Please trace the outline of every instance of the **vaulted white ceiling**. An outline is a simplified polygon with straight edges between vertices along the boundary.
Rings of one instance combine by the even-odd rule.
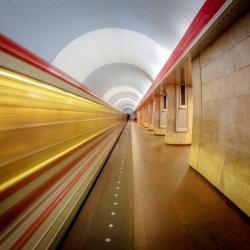
[[[0,0],[0,31],[4,34],[58,67],[79,81],[86,85],[96,93],[122,110],[133,110],[155,78],[205,0],[79,0],[8,0],[10,1]]]

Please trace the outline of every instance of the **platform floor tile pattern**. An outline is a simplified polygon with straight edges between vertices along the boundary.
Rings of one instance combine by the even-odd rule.
[[[125,127],[125,128],[112,152],[87,200],[83,206],[64,243],[61,249],[86,249],[92,250],[109,249],[120,250],[133,249],[133,176],[131,132],[130,124]]]
[[[144,249],[154,250],[167,249],[173,250],[192,249],[212,250],[217,249],[250,249],[250,222],[248,217],[244,215],[229,201],[201,176],[187,165],[190,152],[190,146],[172,146],[164,144],[164,137],[155,135],[137,123],[129,122],[119,140],[102,172],[67,236],[62,246],[63,249]]]

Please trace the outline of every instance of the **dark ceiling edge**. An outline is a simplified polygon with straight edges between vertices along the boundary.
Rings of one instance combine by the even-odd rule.
[[[1,34],[0,35],[0,51],[1,51],[29,64],[55,77],[59,79],[91,96],[96,98],[102,102],[103,104],[108,106],[117,111],[121,112],[121,111],[92,92],[84,85],[80,83],[59,69],[38,56],[29,51],[25,48],[21,46],[7,37]]]
[[[148,90],[136,108],[136,111],[153,92],[157,88],[161,82],[165,77],[172,70],[175,65],[182,57],[186,52],[187,49],[199,35],[206,27],[213,18],[225,4],[232,1],[222,0],[206,0],[206,1],[201,8],[195,17],[185,33],[165,64],[157,76],[154,82]]]
[[[210,45],[222,34],[232,25],[242,16],[246,14],[249,10],[250,2],[242,0],[234,0],[228,7],[219,17],[214,23],[207,31],[191,49],[189,53],[191,54],[191,58],[193,59],[197,57],[200,53],[202,51]]]

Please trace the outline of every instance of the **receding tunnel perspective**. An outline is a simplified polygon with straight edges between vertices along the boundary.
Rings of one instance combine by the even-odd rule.
[[[64,1],[58,0],[44,1],[21,0],[17,1],[0,1],[0,250],[21,249],[101,250],[105,249],[122,250],[181,250],[250,249],[250,11],[250,2],[243,0],[165,0],[161,1],[145,0],[80,0]]]

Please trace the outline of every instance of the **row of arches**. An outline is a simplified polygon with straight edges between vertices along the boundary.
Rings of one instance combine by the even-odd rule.
[[[82,84],[88,86],[93,92],[112,104],[118,103],[122,109],[128,104],[134,107],[145,93],[159,72],[205,0],[194,0],[186,1],[182,0],[148,1],[138,0],[134,1],[112,0],[101,1],[97,0],[87,0],[81,1],[77,0],[67,1],[57,0],[51,1],[45,0],[41,2],[26,0],[25,2],[16,1],[14,5],[11,1],[1,1],[0,6],[0,29],[3,34],[54,65]],[[111,92],[115,93],[111,96],[105,97]],[[122,98],[127,97],[126,101]]]
[[[53,60],[53,64],[62,70],[88,86],[91,90],[99,95],[104,99],[120,109],[123,110],[128,103],[134,110],[142,98],[164,64],[170,53],[170,50],[165,49],[150,38],[140,33],[125,29],[113,28],[109,28],[91,32],[76,39],[66,46]]]

